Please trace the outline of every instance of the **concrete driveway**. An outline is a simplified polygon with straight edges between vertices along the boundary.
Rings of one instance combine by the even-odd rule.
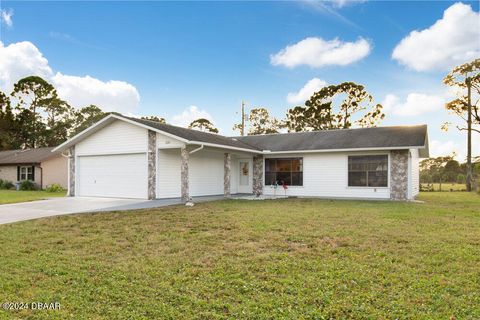
[[[139,200],[133,199],[111,198],[75,197],[65,197],[63,198],[53,198],[46,200],[0,205],[0,224],[4,224],[9,223],[46,217],[70,214],[92,212],[132,210],[139,209],[154,208],[172,205],[181,204],[182,202],[180,198],[152,200]],[[223,199],[223,195],[217,196],[194,197],[193,202],[203,202]]]
[[[152,201],[146,200],[107,198],[73,197],[66,197],[64,198],[54,198],[46,200],[0,205],[0,224],[10,223],[19,221],[35,219],[45,217],[61,215],[77,213],[107,211],[126,210],[150,208],[182,203],[178,199],[156,200]]]

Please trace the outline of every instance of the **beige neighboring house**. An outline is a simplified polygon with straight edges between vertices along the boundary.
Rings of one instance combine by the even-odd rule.
[[[57,183],[67,190],[67,159],[59,153],[52,153],[53,148],[48,147],[46,148],[41,148],[21,150],[16,150],[0,151],[0,179],[10,181],[15,184],[17,182],[27,180],[31,180],[43,189],[52,184]]]

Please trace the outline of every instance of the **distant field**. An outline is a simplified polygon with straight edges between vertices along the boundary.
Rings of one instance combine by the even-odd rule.
[[[441,187],[441,191],[466,191],[466,187],[465,184],[461,184],[455,183],[454,184],[448,183],[442,183]],[[429,185],[433,185],[433,190],[436,191],[440,191],[440,184],[438,183],[434,183]],[[426,190],[427,186],[427,184],[426,183],[422,183],[422,190]]]

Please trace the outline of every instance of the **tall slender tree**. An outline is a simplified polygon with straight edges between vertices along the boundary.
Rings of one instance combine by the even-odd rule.
[[[95,105],[90,105],[85,107],[84,107],[79,110],[75,112],[75,118],[74,129],[71,135],[74,135],[86,129],[100,120],[108,114],[104,112],[99,108]]]
[[[188,127],[191,129],[195,129],[201,131],[213,133],[218,133],[219,131],[209,120],[204,118],[200,118],[193,121],[192,121]]]
[[[15,119],[14,115],[12,111],[9,97],[4,93],[0,91],[0,150],[16,149],[19,148],[18,140],[15,137],[15,130],[16,126]]]
[[[260,107],[251,109],[249,116],[249,128],[248,135],[256,135],[263,134],[278,133],[283,126],[282,121],[270,116],[269,111],[265,108]]]
[[[473,176],[472,161],[472,132],[480,133],[480,71],[480,58],[473,61],[456,67],[442,80],[445,84],[457,90],[457,98],[449,102],[445,106],[447,110],[461,118],[465,124],[461,126],[457,126],[458,130],[467,131],[467,145],[466,188],[467,192],[472,190],[472,180]],[[448,128],[448,123],[443,126],[444,130]]]

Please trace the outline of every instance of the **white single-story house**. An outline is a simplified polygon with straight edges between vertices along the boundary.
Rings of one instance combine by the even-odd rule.
[[[53,147],[40,148],[20,150],[12,150],[0,151],[0,179],[15,183],[27,180],[34,182],[39,187],[43,189],[52,184],[58,184],[66,189],[67,187],[67,164],[68,160],[58,152],[52,153]]]
[[[411,200],[419,193],[419,158],[428,157],[428,138],[426,125],[381,127],[235,137],[228,137],[115,114],[111,114],[94,125],[73,137],[54,149],[55,152],[62,152],[69,157],[69,192],[70,196],[116,197],[150,199],[179,198],[186,202],[194,196],[245,194],[279,195],[313,197]],[[287,189],[280,187],[274,185],[286,185]]]

